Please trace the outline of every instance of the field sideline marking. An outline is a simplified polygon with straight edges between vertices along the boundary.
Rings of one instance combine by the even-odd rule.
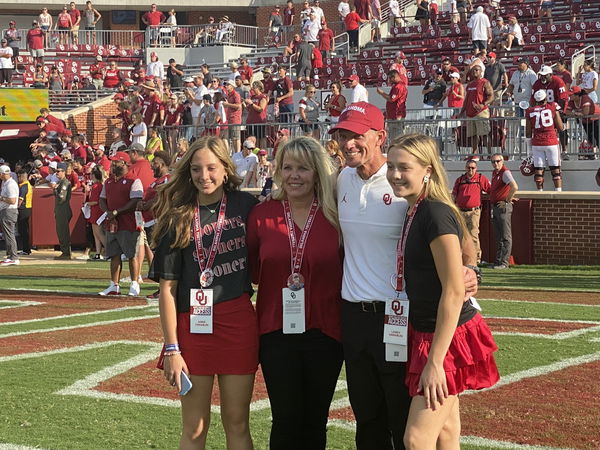
[[[482,302],[491,301],[507,303],[525,303],[534,304],[559,305],[584,307],[598,308],[600,305],[594,304],[584,304],[561,302],[534,301],[524,300],[503,299],[489,298],[477,298],[477,300]]]
[[[138,316],[129,318],[117,319],[105,321],[93,322],[82,324],[50,328],[8,333],[0,335],[0,339],[10,337],[20,336],[32,334],[36,334],[48,332],[52,332],[85,328],[97,326],[111,325],[111,324],[156,318],[159,317],[159,314],[153,314],[151,315]]]
[[[600,331],[600,325],[597,326],[568,331],[569,332],[561,332],[553,334],[532,333],[518,332],[510,332],[494,331],[492,335],[499,336],[512,336],[529,337],[545,339],[552,340],[563,340],[568,339],[586,334],[595,332]]]
[[[20,321],[6,322],[1,322],[0,326],[14,325],[18,325],[52,320],[86,316],[98,314],[104,314],[114,312],[120,312],[130,310],[136,310],[155,307],[154,305],[138,305],[134,306],[119,307],[112,309],[92,311],[88,312],[68,314],[55,316],[24,320]]]
[[[45,304],[45,302],[30,301],[12,300],[4,300],[0,299],[0,305],[4,303],[8,303],[8,305],[4,306],[0,306],[0,309],[8,309],[24,307],[30,306],[34,306],[38,305]]]

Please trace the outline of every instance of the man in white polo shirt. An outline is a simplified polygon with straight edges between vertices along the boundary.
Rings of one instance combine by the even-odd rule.
[[[381,450],[404,449],[403,438],[410,405],[410,398],[404,381],[405,365],[391,354],[386,355],[386,346],[383,342],[383,332],[385,301],[397,295],[390,279],[396,272],[396,246],[399,239],[408,205],[404,199],[395,197],[386,179],[386,156],[381,152],[387,136],[383,114],[378,108],[365,102],[351,103],[341,114],[339,122],[331,131],[344,153],[347,166],[338,177],[337,190],[340,225],[343,233],[345,257],[342,290],[342,332],[349,397],[356,420],[356,445],[358,450],[373,449]],[[475,274],[467,269],[468,289],[476,290]],[[473,250],[469,260],[475,263],[476,256]]]
[[[20,262],[17,255],[17,244],[15,234],[15,227],[18,215],[18,206],[19,188],[17,183],[11,176],[11,171],[9,166],[5,165],[0,165],[0,179],[2,183],[0,194],[0,226],[2,229],[6,246],[6,258],[0,262],[0,266],[18,265]]]

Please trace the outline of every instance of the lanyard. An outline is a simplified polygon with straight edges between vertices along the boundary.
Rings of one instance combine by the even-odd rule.
[[[397,270],[395,284],[395,288],[398,293],[404,290],[404,259],[407,239],[408,237],[409,231],[418,208],[424,197],[420,196],[414,205],[412,210],[406,217],[401,236],[397,244]]]
[[[299,274],[301,269],[304,251],[306,246],[306,242],[316,215],[318,204],[316,197],[312,203],[308,218],[301,234],[300,239],[296,242],[295,230],[295,226],[288,200],[282,200],[290,245],[291,261],[291,270],[292,274]]]
[[[215,225],[213,241],[211,245],[208,257],[207,258],[203,247],[202,240],[203,235],[202,228],[200,221],[200,204],[195,209],[193,227],[194,238],[200,273],[204,272],[206,270],[211,270],[215,259],[223,228],[225,217],[225,213],[227,201],[227,197],[224,193],[222,198],[217,220]]]

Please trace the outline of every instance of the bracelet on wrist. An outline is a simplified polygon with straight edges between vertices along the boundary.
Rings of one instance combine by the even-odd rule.
[[[180,351],[180,348],[178,343],[176,344],[165,344],[165,352],[176,351]]]
[[[182,353],[179,351],[170,351],[172,352],[164,353],[164,357],[169,357],[177,355],[179,355]]]

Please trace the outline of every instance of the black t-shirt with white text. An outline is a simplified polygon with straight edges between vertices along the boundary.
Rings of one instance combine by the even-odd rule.
[[[237,298],[244,293],[253,294],[250,272],[248,268],[248,259],[246,243],[246,223],[249,212],[258,201],[250,194],[238,191],[227,192],[227,203],[225,215],[225,222],[218,249],[212,269],[214,273],[214,282],[206,289],[213,289],[213,300],[214,304]],[[161,238],[150,269],[149,278],[155,281],[162,279],[178,281],[177,294],[177,312],[189,312],[190,289],[199,289],[199,266],[192,232],[189,244],[186,248],[170,248],[175,238],[174,230],[170,230]],[[218,203],[201,208],[200,218],[203,229],[203,246],[208,256],[214,236],[214,225],[218,216],[220,201]],[[215,210],[214,214],[208,210]]]

